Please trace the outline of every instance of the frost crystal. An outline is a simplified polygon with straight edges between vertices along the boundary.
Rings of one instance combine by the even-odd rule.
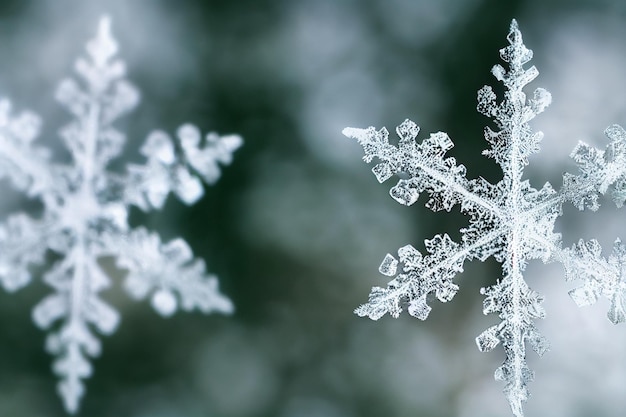
[[[610,301],[608,319],[615,324],[626,321],[626,247],[618,238],[614,244],[612,253],[608,258],[602,257],[602,249],[599,243],[593,239],[587,242],[581,240],[570,249],[564,251],[561,255],[564,261],[567,279],[584,281],[582,286],[571,291],[570,295],[579,306],[594,304],[601,295]],[[602,151],[581,142],[571,154],[581,168],[582,174],[577,176],[565,175],[564,188],[572,202],[580,208],[589,207],[596,209],[599,205],[598,200],[599,194],[609,194],[618,207],[622,207],[626,198],[626,132],[620,125],[612,125],[604,131],[610,142],[606,149]],[[576,197],[576,190],[586,190],[584,197]]]
[[[594,208],[599,178],[584,174],[586,168],[581,158],[576,159],[581,165],[583,176],[566,175],[564,189],[557,193],[548,182],[539,191],[522,178],[529,156],[537,152],[543,135],[539,132],[533,133],[528,123],[551,103],[551,94],[540,87],[528,99],[522,89],[539,74],[535,67],[523,68],[532,59],[532,52],[523,43],[517,24],[513,19],[507,39],[510,45],[500,50],[501,59],[509,66],[494,65],[491,72],[505,86],[504,98],[500,103],[490,85],[479,89],[477,110],[494,121],[496,130],[486,127],[483,135],[491,147],[482,153],[495,160],[502,170],[503,178],[495,185],[482,178],[467,180],[465,167],[444,154],[454,146],[448,135],[440,131],[419,143],[415,140],[420,128],[410,120],[403,122],[396,130],[399,140],[397,146],[389,142],[388,130],[346,128],[343,135],[356,139],[364,149],[366,163],[378,160],[372,171],[381,183],[398,173],[402,177],[390,191],[391,196],[401,204],[412,205],[423,191],[429,196],[425,205],[433,211],[450,210],[458,204],[462,213],[469,217],[469,225],[461,230],[461,242],[455,242],[445,233],[425,241],[425,255],[410,245],[398,249],[398,259],[391,255],[386,256],[380,268],[382,274],[393,277],[386,288],[373,287],[367,303],[356,309],[354,313],[376,320],[387,314],[397,318],[406,305],[409,314],[422,320],[427,318],[431,309],[428,303],[433,297],[444,303],[453,298],[459,287],[452,281],[456,274],[463,271],[464,261],[476,259],[483,261],[492,256],[502,265],[502,278],[495,284],[480,291],[485,297],[483,307],[484,314],[497,313],[501,321],[475,338],[478,348],[485,353],[502,344],[505,354],[504,363],[495,371],[495,378],[505,382],[504,392],[515,416],[523,416],[522,406],[529,396],[527,385],[534,377],[526,362],[526,343],[540,356],[548,350],[548,343],[535,326],[534,319],[543,318],[542,297],[528,286],[523,275],[527,262],[532,259],[558,260],[576,270],[577,264],[584,262],[579,255],[560,249],[561,237],[553,231],[563,203],[570,200],[582,208]],[[590,159],[587,163],[590,172],[596,172]]]
[[[55,290],[34,308],[33,319],[39,328],[52,329],[46,343],[46,350],[56,357],[53,370],[61,379],[58,388],[68,412],[75,414],[84,391],[83,380],[92,374],[90,358],[100,355],[101,345],[93,330],[105,335],[113,334],[119,322],[118,312],[100,298],[100,292],[111,285],[111,278],[98,262],[103,257],[115,257],[119,267],[128,271],[125,284],[127,291],[137,299],[150,298],[152,305],[159,314],[169,317],[179,309],[229,313],[234,309],[230,300],[219,292],[216,276],[207,274],[203,260],[194,259],[190,247],[180,238],[164,244],[158,236],[142,228],[130,229],[127,220],[130,204],[146,210],[160,209],[171,191],[187,204],[197,201],[203,194],[203,186],[196,173],[207,183],[214,183],[220,175],[219,164],[230,164],[233,152],[243,143],[239,136],[219,136],[210,132],[204,141],[196,126],[184,125],[178,129],[176,141],[160,130],[150,134],[140,151],[148,160],[144,165],[129,165],[126,175],[106,169],[109,162],[120,155],[126,137],[111,125],[116,119],[132,110],[139,103],[139,93],[125,78],[125,64],[116,58],[117,44],[111,35],[109,18],[100,20],[97,36],[87,44],[87,57],[78,59],[74,65],[81,83],[71,79],[62,80],[55,97],[74,117],[59,133],[73,160],[67,164],[52,163],[49,151],[33,143],[39,132],[40,119],[32,113],[12,114],[8,100],[0,101],[0,175],[8,178],[15,188],[42,202],[44,209],[40,218],[33,218],[21,213],[13,214],[0,227],[0,280],[7,291],[16,291],[31,282],[30,265],[44,263],[46,251],[50,250],[60,259],[44,273],[43,280]]]

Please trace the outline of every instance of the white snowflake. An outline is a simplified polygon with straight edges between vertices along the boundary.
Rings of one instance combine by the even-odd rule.
[[[529,99],[522,89],[539,74],[535,67],[523,68],[532,59],[532,51],[524,46],[517,22],[513,19],[507,39],[510,45],[500,50],[501,59],[508,64],[508,69],[496,64],[491,73],[505,86],[504,99],[499,103],[491,87],[485,86],[478,91],[477,111],[493,119],[497,129],[485,128],[485,138],[491,147],[482,153],[495,160],[502,170],[503,178],[494,185],[482,178],[467,180],[465,167],[444,154],[454,146],[448,135],[440,131],[419,143],[415,142],[420,128],[408,119],[396,129],[399,140],[397,147],[388,141],[388,130],[345,128],[343,134],[356,140],[364,147],[366,163],[379,159],[372,171],[381,183],[396,175],[402,177],[390,191],[391,196],[403,205],[413,205],[423,191],[429,196],[426,206],[434,211],[449,210],[458,205],[462,213],[469,217],[469,226],[461,229],[461,242],[455,242],[446,233],[425,241],[426,255],[409,245],[399,248],[397,258],[387,254],[380,267],[380,273],[393,278],[386,288],[373,287],[368,302],[355,310],[356,314],[376,320],[387,313],[397,318],[406,304],[409,314],[422,320],[427,318],[431,310],[428,302],[433,296],[442,302],[451,301],[459,287],[453,281],[454,276],[463,270],[464,261],[476,259],[483,261],[492,256],[502,265],[502,278],[495,284],[480,291],[485,296],[483,314],[497,313],[501,321],[475,338],[480,351],[489,351],[501,344],[505,352],[505,362],[495,371],[495,378],[505,382],[504,392],[515,416],[523,416],[522,406],[529,396],[527,384],[535,377],[526,362],[526,342],[539,355],[544,355],[549,346],[534,324],[534,320],[545,317],[541,296],[528,286],[523,275],[528,260],[559,261],[565,264],[570,276],[584,260],[579,253],[561,249],[561,235],[554,233],[555,220],[562,214],[562,204],[570,200],[580,208],[597,209],[597,191],[604,177],[594,168],[589,174],[573,175],[565,175],[563,188],[557,193],[548,182],[539,191],[523,179],[523,169],[528,163],[528,156],[538,152],[543,133],[532,131],[528,123],[551,103],[551,94],[542,88],[537,88]]]
[[[127,217],[131,204],[146,211],[161,208],[170,192],[174,192],[184,203],[191,204],[203,196],[203,186],[196,174],[211,185],[220,177],[220,166],[231,163],[232,153],[243,143],[239,135],[219,136],[210,132],[204,141],[199,131],[193,124],[179,127],[175,140],[162,131],[151,132],[141,150],[148,162],[143,165],[129,165],[126,173],[115,173],[106,168],[109,162],[120,155],[126,137],[111,125],[116,119],[132,110],[139,103],[139,93],[125,78],[125,64],[116,57],[118,47],[110,32],[110,20],[105,17],[100,22],[97,36],[87,44],[87,57],[78,59],[74,65],[81,83],[71,79],[62,80],[55,97],[73,115],[73,120],[61,130],[60,135],[72,158],[69,164],[52,163],[50,152],[34,143],[40,124],[38,117],[29,112],[13,115],[8,100],[0,101],[0,176],[8,177],[15,188],[43,204],[43,214],[37,219],[21,213],[13,214],[0,227],[0,281],[7,291],[21,289],[32,281],[30,266],[43,263],[49,250],[59,258],[42,277],[55,290],[33,309],[34,322],[42,329],[52,329],[46,343],[46,350],[56,357],[53,370],[61,379],[58,388],[68,412],[75,414],[84,391],[83,380],[92,374],[90,358],[100,355],[101,345],[93,330],[105,335],[113,333],[118,326],[119,314],[100,297],[100,292],[111,285],[111,279],[98,261],[104,257],[115,257],[119,267],[128,271],[125,286],[129,294],[138,300],[150,297],[152,305],[160,315],[169,316],[178,309],[228,313],[234,311],[230,300],[218,291],[217,277],[206,273],[204,261],[195,259],[188,244],[179,238],[163,244],[158,236],[141,227],[130,230]]]

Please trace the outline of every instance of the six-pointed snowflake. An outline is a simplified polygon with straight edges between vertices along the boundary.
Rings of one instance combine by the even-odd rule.
[[[43,280],[55,290],[33,309],[34,322],[42,329],[51,329],[45,348],[55,357],[54,372],[60,376],[59,391],[69,412],[76,412],[84,392],[83,379],[91,376],[92,370],[89,357],[100,355],[101,345],[93,330],[106,335],[115,331],[119,321],[118,313],[100,297],[100,292],[111,284],[111,279],[98,262],[103,257],[114,257],[120,267],[128,271],[124,287],[136,299],[150,297],[154,309],[163,316],[169,316],[178,309],[230,313],[233,309],[231,301],[219,292],[216,277],[206,273],[204,261],[194,258],[188,243],[179,238],[163,244],[158,235],[140,227],[130,230],[127,219],[130,206],[134,205],[146,211],[161,208],[169,193],[174,192],[186,205],[195,202],[204,194],[201,179],[212,185],[220,175],[220,164],[230,164],[233,152],[243,143],[239,135],[221,136],[212,133],[203,138],[194,125],[181,125],[174,140],[164,132],[156,131],[150,134],[140,151],[148,160],[144,165],[129,165],[125,175],[107,169],[109,162],[120,155],[126,137],[111,125],[117,118],[133,109],[139,102],[139,93],[125,78],[125,64],[116,57],[117,45],[110,32],[109,20],[103,17],[96,37],[87,44],[87,59],[79,58],[74,65],[81,83],[71,79],[62,80],[55,97],[73,115],[73,120],[59,133],[72,158],[69,164],[52,163],[49,151],[33,143],[39,132],[39,119],[31,113],[12,114],[8,100],[0,101],[0,175],[9,178],[12,185],[30,198],[40,200],[45,208],[40,218],[34,218],[22,213],[12,215],[0,227],[0,282],[9,291],[20,289],[32,281],[30,265],[44,263],[46,252],[51,251],[59,258],[43,276]]]
[[[493,159],[501,167],[503,178],[494,185],[482,178],[466,179],[466,169],[452,157],[444,156],[454,145],[446,133],[438,132],[419,143],[415,141],[420,128],[408,119],[396,129],[399,140],[397,147],[389,142],[387,130],[345,128],[344,135],[355,139],[364,147],[364,160],[369,163],[378,158],[373,171],[380,183],[399,173],[402,179],[390,190],[391,196],[403,205],[413,205],[423,191],[429,196],[426,206],[434,211],[449,210],[458,205],[462,213],[469,217],[469,225],[461,230],[461,242],[455,242],[446,233],[425,241],[425,255],[409,244],[399,249],[397,258],[387,254],[380,267],[380,273],[393,278],[385,288],[373,287],[368,302],[355,310],[356,314],[376,320],[387,313],[397,318],[406,304],[409,315],[425,320],[431,311],[428,302],[433,296],[442,302],[451,301],[458,289],[452,278],[463,269],[464,261],[475,259],[483,261],[491,256],[502,265],[502,278],[495,284],[480,291],[485,296],[483,314],[497,313],[501,321],[478,336],[476,341],[480,351],[489,351],[501,344],[505,352],[505,362],[495,371],[495,378],[505,382],[504,391],[514,414],[519,417],[523,415],[522,405],[529,395],[527,384],[534,376],[526,362],[526,342],[539,356],[547,351],[548,343],[535,327],[534,320],[543,317],[542,297],[528,286],[523,274],[528,261],[534,259],[557,260],[565,264],[571,276],[585,260],[578,252],[561,249],[561,237],[553,231],[564,202],[571,201],[579,207],[597,208],[596,199],[597,189],[605,178],[599,171],[596,176],[586,174],[582,158],[574,158],[581,166],[583,174],[576,176],[566,174],[563,188],[557,193],[548,182],[539,191],[523,179],[523,169],[528,163],[528,156],[538,152],[543,133],[532,131],[528,123],[551,103],[551,96],[545,89],[537,88],[529,99],[522,89],[539,74],[535,67],[523,68],[532,59],[532,51],[525,47],[517,23],[513,20],[508,37],[509,45],[500,50],[500,56],[508,65],[508,69],[496,64],[491,73],[504,84],[504,99],[500,103],[491,87],[485,86],[479,90],[477,110],[494,121],[496,130],[486,127],[484,135],[490,147],[482,153]]]

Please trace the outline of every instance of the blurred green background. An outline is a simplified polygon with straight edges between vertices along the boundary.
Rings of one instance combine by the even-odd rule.
[[[128,134],[123,162],[140,160],[138,149],[151,129],[175,130],[181,123],[194,122],[206,131],[241,134],[246,142],[216,185],[208,188],[204,198],[191,208],[170,197],[163,211],[145,214],[133,208],[131,225],[146,225],[167,240],[181,235],[219,278],[222,291],[233,299],[237,312],[231,317],[181,313],[167,320],[155,314],[147,303],[135,303],[122,292],[119,281],[102,295],[122,313],[122,323],[113,337],[103,337],[103,356],[97,359],[79,415],[87,417],[440,417],[487,417],[511,414],[493,372],[503,359],[501,351],[481,355],[473,338],[498,319],[483,316],[480,289],[500,277],[499,264],[470,262],[458,280],[462,290],[448,306],[434,301],[431,316],[425,323],[409,317],[374,322],[356,317],[351,311],[366,300],[371,286],[387,282],[376,270],[386,253],[410,243],[423,250],[423,240],[445,231],[455,237],[467,221],[457,213],[431,213],[420,201],[412,207],[400,206],[387,195],[392,182],[379,185],[362,159],[361,147],[341,135],[343,127],[386,126],[390,131],[407,117],[421,125],[423,134],[444,129],[457,145],[450,153],[468,167],[468,176],[499,180],[499,167],[479,154],[486,145],[481,132],[489,121],[475,111],[476,91],[486,82],[499,88],[489,72],[503,46],[511,19],[516,18],[541,74],[531,87],[544,87],[553,93],[553,105],[532,124],[545,133],[543,152],[532,159],[526,175],[538,189],[547,179],[557,188],[563,171],[575,169],[567,157],[579,139],[604,147],[603,129],[611,123],[626,123],[626,3],[621,0],[442,0],[344,0],[137,1],[1,0],[0,11],[0,95],[9,97],[17,109],[32,109],[45,119],[40,143],[63,152],[55,132],[70,118],[52,97],[58,82],[72,71],[73,62],[95,32],[100,15],[108,14],[131,80],[142,92],[142,104],[116,125]],[[530,286],[546,296],[547,319],[538,324],[554,347],[541,361],[529,353],[530,366],[537,372],[526,414],[545,417],[622,416],[626,405],[626,327],[612,327],[605,318],[606,304],[579,310],[568,297],[560,265],[530,264],[527,275]],[[38,279],[35,284],[15,294],[0,293],[0,417],[55,417],[64,415],[44,345],[45,334],[31,323],[31,308],[50,290]],[[597,237],[607,250],[617,235],[626,236],[622,213],[606,203],[599,214],[578,213],[569,207],[559,224],[566,246],[580,238]],[[2,182],[0,207],[4,215],[33,205]]]

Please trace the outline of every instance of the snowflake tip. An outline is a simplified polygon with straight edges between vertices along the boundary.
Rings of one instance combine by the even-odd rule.
[[[380,287],[373,287],[369,297],[369,302],[360,306],[354,310],[354,313],[360,317],[368,317],[372,320],[376,321],[388,313],[393,317],[397,318],[402,310],[398,302],[398,300],[388,299],[388,290]]]
[[[232,301],[226,297],[222,297],[220,301],[218,306],[216,307],[216,311],[218,311],[222,313],[222,314],[229,315],[233,314],[235,311],[235,307]]]
[[[176,159],[174,148],[174,146],[168,134],[160,130],[156,130],[150,133],[144,144],[140,149],[140,153],[148,158],[154,157],[165,165],[170,165],[174,163]]]
[[[404,119],[406,120],[396,128],[396,132],[399,137],[405,140],[412,140],[416,138],[419,134],[420,128],[417,124],[409,119]]]
[[[96,37],[87,43],[87,51],[94,61],[96,67],[104,67],[111,57],[112,57],[118,52],[118,45],[111,33],[111,20],[108,15],[104,15],[100,19],[97,32]],[[117,70],[123,75],[123,65],[119,62]]]
[[[111,17],[107,14],[105,14],[100,17],[99,23],[99,27],[98,29],[100,33],[109,33],[110,31]]]
[[[529,342],[533,350],[539,357],[543,356],[546,352],[550,350],[550,344],[546,338],[541,335],[536,331],[531,331],[529,337]]]
[[[366,135],[367,129],[354,128],[350,127],[347,127],[342,130],[342,134],[347,137],[352,138],[359,140],[363,138]]]
[[[152,306],[161,316],[166,317],[170,317],[176,312],[177,308],[177,301],[175,297],[171,292],[164,289],[160,289],[152,296],[151,301]]]
[[[493,350],[501,342],[497,335],[498,331],[498,326],[494,325],[481,333],[475,340],[479,350],[482,352],[487,352]]]
[[[614,324],[618,324],[622,323],[626,321],[626,307],[624,298],[623,293],[619,292],[615,292],[617,293],[612,297],[611,304],[610,308],[607,314],[608,319]]]
[[[521,34],[517,20],[513,18],[511,22],[509,32],[508,39],[513,43],[521,42]]]
[[[377,311],[372,310],[371,306],[367,304],[363,304],[354,310],[354,314],[358,315],[360,317],[369,317],[371,320],[376,321],[383,316],[384,316],[385,312],[386,311],[380,310],[375,310]],[[378,311],[378,313],[375,312]]]
[[[386,276],[393,276],[397,273],[398,260],[390,254],[387,254],[381,264],[379,268],[380,273]]]
[[[426,302],[426,296],[422,296],[422,297],[411,300],[407,310],[410,315],[423,321],[427,319],[432,309]]]
[[[532,108],[535,114],[541,113],[551,104],[552,100],[552,96],[550,92],[543,88],[538,88],[534,91],[533,98],[531,101]]]
[[[568,293],[577,306],[581,307],[590,305],[595,304],[598,298],[594,292],[589,289],[584,287],[580,287],[572,290]]]
[[[97,38],[102,40],[106,40],[106,42],[111,42],[115,43],[112,36],[111,29],[111,19],[109,15],[105,14],[100,17],[98,24]]]
[[[613,141],[626,141],[626,131],[618,124],[614,124],[606,128],[604,132],[607,137]]]
[[[59,389],[59,393],[63,398],[63,402],[66,409],[68,413],[73,415],[78,412],[80,399],[84,393],[77,394],[73,394],[65,393],[69,390],[63,390],[63,391]]]
[[[395,200],[401,204],[408,206],[412,205],[418,200],[419,196],[419,191],[414,187],[414,183],[409,180],[404,180],[400,179],[396,186],[392,187],[389,192],[390,196]]]

